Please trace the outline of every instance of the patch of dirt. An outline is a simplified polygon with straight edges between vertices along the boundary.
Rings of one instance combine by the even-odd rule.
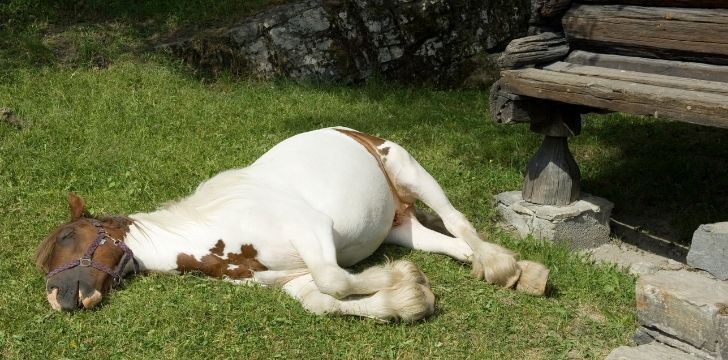
[[[3,107],[5,108],[0,108],[0,122],[8,124],[18,129],[28,128],[31,124],[17,115],[15,113],[12,108]]]

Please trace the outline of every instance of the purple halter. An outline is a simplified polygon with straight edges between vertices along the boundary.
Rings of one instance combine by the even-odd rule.
[[[126,244],[119,240],[115,239],[109,237],[106,231],[98,220],[92,219],[90,221],[97,231],[97,236],[86,251],[81,258],[62,265],[49,272],[46,276],[47,279],[63,271],[71,269],[78,266],[87,267],[92,267],[98,270],[105,272],[113,278],[113,285],[118,286],[122,281],[122,277],[120,273],[125,267],[130,260],[133,261],[133,252]],[[92,259],[93,254],[100,245],[104,244],[107,238],[111,239],[114,245],[121,249],[125,252],[115,271],[107,266]],[[136,264],[134,261],[135,273],[136,271]]]

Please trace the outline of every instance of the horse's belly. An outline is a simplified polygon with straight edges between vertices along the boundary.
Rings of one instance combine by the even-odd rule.
[[[391,228],[395,213],[396,203],[384,174],[374,157],[361,145],[344,135],[334,130],[324,129],[294,136],[277,145],[259,159],[253,166],[257,171],[274,180],[277,185],[294,191],[316,210],[330,217],[334,225],[334,233],[338,263],[343,266],[353,265],[372,254],[381,244]]]

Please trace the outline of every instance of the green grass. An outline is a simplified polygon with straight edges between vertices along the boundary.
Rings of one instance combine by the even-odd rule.
[[[105,70],[48,68],[19,70],[15,81],[0,86],[0,103],[14,108],[30,126],[20,130],[0,123],[0,237],[0,347],[7,358],[60,357],[222,357],[340,358],[452,358],[563,358],[567,356],[600,358],[612,347],[626,343],[634,329],[633,278],[613,269],[591,265],[562,249],[531,241],[518,241],[495,230],[491,195],[518,187],[525,162],[538,140],[522,128],[494,126],[484,116],[487,97],[484,93],[400,88],[375,83],[359,88],[306,86],[283,83],[234,82],[224,79],[204,84],[162,61],[123,61]],[[382,262],[385,256],[414,260],[430,276],[437,299],[437,314],[423,323],[383,325],[359,318],[311,316],[279,290],[241,287],[191,276],[150,276],[133,279],[124,290],[113,293],[98,310],[67,315],[53,312],[45,301],[42,276],[32,268],[32,254],[36,245],[53,227],[67,219],[66,192],[73,191],[83,195],[94,213],[128,213],[153,209],[161,203],[187,194],[201,181],[223,169],[248,164],[277,142],[300,131],[343,124],[403,143],[438,178],[454,203],[495,240],[513,247],[525,257],[545,262],[552,270],[553,294],[546,298],[535,298],[496,288],[468,277],[468,267],[446,257],[390,247],[378,252],[370,262]]]
[[[151,43],[218,20],[231,21],[272,1],[206,2],[149,1],[130,6],[120,1],[51,2],[11,0],[0,5],[0,67],[0,107],[12,107],[27,124],[22,130],[0,122],[0,355],[6,358],[253,358],[492,358],[521,359],[602,358],[611,348],[627,343],[634,330],[634,278],[612,268],[592,264],[563,249],[531,240],[519,241],[497,230],[491,195],[520,187],[526,162],[540,141],[522,126],[496,126],[486,116],[487,94],[479,91],[445,91],[399,87],[376,82],[358,88],[257,82],[224,78],[201,81],[172,60],[148,52]],[[378,251],[367,264],[382,262],[385,256],[414,260],[429,275],[437,299],[435,316],[416,324],[387,324],[347,317],[318,317],[309,314],[279,290],[242,287],[192,276],[140,276],[107,298],[97,310],[70,314],[54,313],[45,300],[43,276],[32,267],[33,250],[45,235],[69,216],[64,196],[71,190],[85,197],[92,212],[125,214],[153,209],[163,202],[189,194],[201,181],[222,170],[247,165],[280,140],[303,131],[333,125],[349,126],[400,142],[441,182],[454,204],[495,241],[513,248],[526,258],[542,261],[552,269],[550,297],[535,298],[496,288],[468,277],[469,268],[446,257],[390,247]],[[701,223],[716,221],[728,211],[728,151],[726,131],[612,115],[588,117],[583,134],[570,143],[582,171],[584,189],[616,202],[616,216],[669,222],[684,236]]]
[[[292,0],[161,0],[139,1],[115,0],[5,0],[0,3],[0,81],[13,77],[15,69],[30,64],[36,66],[66,66],[103,67],[121,58],[144,56],[155,45],[188,36],[201,29],[225,27],[265,7],[287,2]]]

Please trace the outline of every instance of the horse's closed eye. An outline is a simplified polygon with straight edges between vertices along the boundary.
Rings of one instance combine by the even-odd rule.
[[[75,236],[75,231],[71,228],[70,228],[62,230],[57,237],[57,242],[62,245],[66,244],[73,240]]]

